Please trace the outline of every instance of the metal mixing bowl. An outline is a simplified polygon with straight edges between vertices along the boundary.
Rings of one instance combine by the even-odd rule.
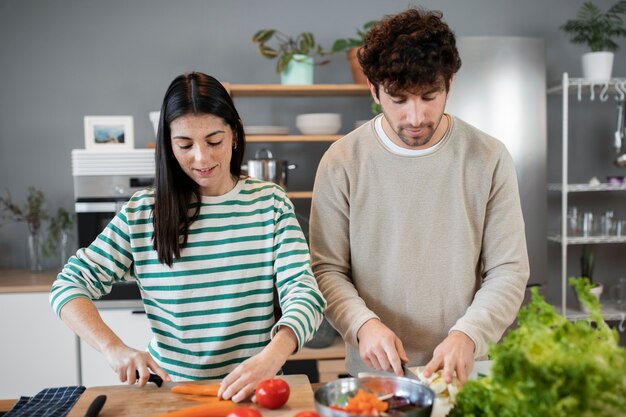
[[[351,393],[355,393],[360,388],[378,395],[392,394],[407,398],[413,403],[423,405],[419,408],[398,415],[409,417],[430,417],[436,394],[428,387],[418,381],[402,377],[388,376],[371,376],[359,378],[344,378],[333,381],[318,389],[314,395],[316,409],[319,414],[326,417],[349,417],[357,415],[338,410],[330,409],[329,405],[336,405],[341,401],[345,401],[345,397]]]

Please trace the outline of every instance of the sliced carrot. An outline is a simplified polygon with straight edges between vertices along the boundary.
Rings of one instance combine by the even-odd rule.
[[[230,411],[231,411],[236,407],[235,403],[229,400],[224,400],[222,401],[216,401],[191,407],[181,408],[181,409],[161,414],[155,417],[226,417]]]
[[[171,392],[176,393],[183,394],[187,394],[209,396],[217,396],[220,385],[218,384],[200,385],[202,384],[184,384],[171,387]]]

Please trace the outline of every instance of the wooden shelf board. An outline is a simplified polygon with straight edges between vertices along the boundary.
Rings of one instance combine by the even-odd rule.
[[[345,342],[338,336],[335,341],[331,346],[324,348],[313,348],[303,347],[300,352],[289,357],[288,360],[313,360],[336,359],[345,359]]]
[[[317,96],[323,97],[338,96],[366,96],[370,94],[368,86],[364,84],[324,84],[302,85],[264,84],[237,84],[223,83],[232,96],[245,97],[259,97],[263,96],[288,97]]]
[[[246,135],[246,142],[333,142],[341,138],[343,135]]]
[[[287,192],[287,196],[291,199],[311,199],[312,197],[312,191],[294,191],[292,192]]]

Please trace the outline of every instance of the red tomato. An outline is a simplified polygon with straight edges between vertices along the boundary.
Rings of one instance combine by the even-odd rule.
[[[321,417],[319,414],[313,411],[303,411],[298,413],[293,417]]]
[[[290,388],[286,381],[279,378],[273,378],[261,382],[257,387],[255,394],[257,403],[262,406],[269,409],[277,409],[286,403],[290,394]]]
[[[242,406],[234,409],[227,414],[227,417],[262,417],[261,413],[257,410],[249,407]]]

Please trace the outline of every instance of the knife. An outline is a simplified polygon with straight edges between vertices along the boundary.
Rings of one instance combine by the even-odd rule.
[[[152,382],[158,386],[156,387],[161,387],[163,383],[163,379],[159,376],[155,374],[151,373],[149,373],[149,377],[148,382]],[[136,371],[136,378],[139,379],[140,377],[139,373],[140,372]]]
[[[415,372],[409,368],[409,366],[405,364],[403,364],[402,367],[404,372],[404,376],[410,379],[413,379],[421,382],[421,380]]]
[[[106,395],[98,395],[92,402],[89,406],[84,416],[85,417],[97,417],[107,399]]]

